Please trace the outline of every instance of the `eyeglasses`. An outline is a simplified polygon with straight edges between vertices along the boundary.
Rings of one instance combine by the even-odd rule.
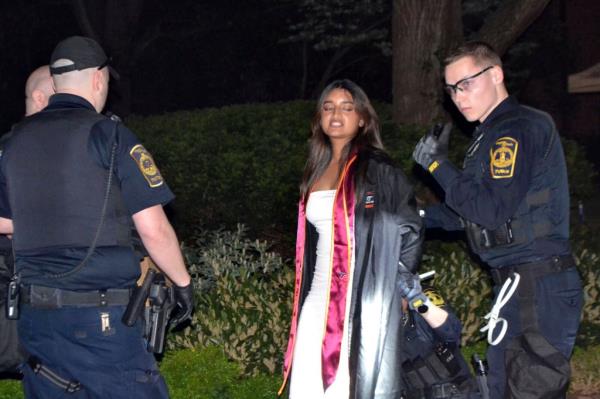
[[[445,90],[451,97],[457,94],[457,92],[470,92],[473,87],[473,80],[487,71],[494,66],[488,66],[479,72],[473,75],[464,78],[460,80],[454,84],[445,84]]]

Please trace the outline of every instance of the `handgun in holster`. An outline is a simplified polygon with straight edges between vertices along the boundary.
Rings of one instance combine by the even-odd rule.
[[[147,322],[149,329],[147,339],[148,351],[155,353],[162,353],[164,349],[164,343],[170,316],[176,305],[175,294],[173,287],[166,284],[166,280],[162,274],[158,274],[155,278],[150,290],[149,298],[148,317]]]
[[[156,275],[156,271],[152,269],[148,269],[148,270],[141,286],[136,286],[126,308],[121,321],[127,326],[132,327],[142,315],[149,295],[152,284]]]
[[[143,281],[141,286],[136,287],[125,312],[122,319],[123,323],[128,326],[133,326],[140,317],[143,316],[143,335],[147,342],[147,351],[155,353],[162,353],[164,349],[164,342],[170,316],[176,304],[174,291],[172,287],[167,286],[165,278],[163,274],[158,273],[153,269],[149,269]]]

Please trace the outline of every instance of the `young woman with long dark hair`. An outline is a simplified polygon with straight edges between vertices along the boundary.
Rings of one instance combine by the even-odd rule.
[[[397,287],[399,261],[409,270],[414,271],[420,258],[421,242],[421,222],[414,205],[412,187],[403,172],[394,166],[385,152],[380,136],[378,117],[364,91],[350,80],[338,80],[327,86],[321,95],[312,124],[309,153],[301,185],[296,252],[296,277],[291,331],[284,367],[285,382],[290,377],[290,399],[347,398],[397,398],[401,389],[401,369],[398,363],[401,347],[401,296]]]

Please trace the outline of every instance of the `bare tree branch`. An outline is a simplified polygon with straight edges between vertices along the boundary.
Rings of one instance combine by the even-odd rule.
[[[338,48],[330,59],[327,67],[321,76],[320,81],[314,89],[312,93],[312,98],[317,97],[322,90],[323,90],[330,79],[335,68],[337,64],[352,48],[352,46],[347,46],[345,47]]]
[[[536,20],[551,0],[506,0],[489,18],[473,39],[484,41],[492,45],[499,54],[503,55],[522,33]]]

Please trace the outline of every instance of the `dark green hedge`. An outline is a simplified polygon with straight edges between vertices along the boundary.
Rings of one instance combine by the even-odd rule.
[[[187,236],[192,226],[201,225],[211,227],[223,225],[232,228],[238,222],[244,223],[259,232],[282,232],[289,234],[294,232],[298,185],[306,155],[306,142],[314,107],[314,102],[298,101],[285,103],[231,106],[223,108],[176,112],[157,116],[131,118],[126,122],[151,151],[168,183],[177,196],[174,206],[177,228]],[[375,104],[381,120],[383,139],[389,151],[402,167],[417,180],[432,185],[430,179],[412,160],[411,154],[416,143],[425,130],[421,128],[408,126],[396,127],[392,122],[390,104]],[[582,148],[570,141],[565,141],[572,193],[577,198],[589,197],[593,189],[591,164],[584,158]],[[451,137],[451,158],[460,165],[469,138],[456,130]]]
[[[300,172],[303,166],[305,154],[306,126],[311,117],[313,105],[306,102],[294,102],[285,104],[236,106],[219,109],[208,109],[190,112],[180,112],[131,120],[127,123],[139,136],[154,156],[165,178],[177,196],[175,204],[175,219],[178,227],[187,228],[198,225],[210,226],[223,225],[230,227],[241,221],[261,231],[272,225],[285,226],[293,221]]]

